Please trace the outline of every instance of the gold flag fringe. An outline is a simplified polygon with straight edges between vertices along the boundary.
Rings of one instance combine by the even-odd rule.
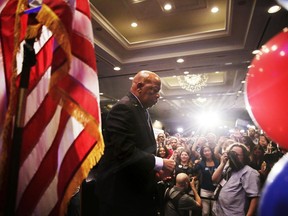
[[[65,27],[61,21],[58,17],[47,5],[43,4],[42,5],[42,6],[36,17],[37,21],[43,25],[47,26],[47,27],[53,34],[56,39],[58,44],[62,47],[63,51],[66,53],[68,62],[67,64],[70,66],[71,60],[72,59],[71,46],[70,39]]]
[[[93,116],[87,112],[74,101],[68,94],[61,90],[56,87],[52,88],[49,93],[52,98],[59,101],[59,105],[65,110],[79,122],[84,126],[86,131],[93,137],[97,140],[101,138],[98,133],[99,127],[101,127],[100,123]],[[100,118],[100,116],[97,117]]]

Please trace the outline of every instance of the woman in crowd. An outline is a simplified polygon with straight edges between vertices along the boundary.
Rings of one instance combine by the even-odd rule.
[[[251,156],[251,161],[250,166],[255,169],[258,170],[260,170],[263,163],[264,161],[265,163],[264,158],[265,151],[264,148],[260,145],[256,145],[252,150],[250,154]]]
[[[268,148],[268,143],[269,145],[270,141],[264,134],[262,134],[259,136],[259,140],[258,144],[263,147],[263,148],[265,152],[265,153],[269,153],[270,150],[272,150]]]
[[[196,164],[195,166],[195,170],[200,172],[200,195],[202,199],[202,216],[210,216],[214,215],[212,212],[213,207],[214,203],[213,198],[214,190],[216,189],[216,185],[212,183],[212,176],[214,172],[219,165],[219,160],[216,159],[214,155],[213,150],[210,146],[206,145],[205,145],[201,147],[200,151],[201,159],[200,163]]]
[[[208,145],[208,141],[205,136],[201,136],[197,138],[197,139],[193,144],[191,150],[191,158],[194,163],[196,162],[197,164],[197,160],[201,159],[200,158],[200,150],[202,146],[207,145]]]
[[[264,149],[265,153],[264,154],[264,159],[266,163],[268,168],[272,169],[272,168],[274,165],[282,156],[278,147],[276,143],[269,139],[265,134],[261,134],[259,137],[259,145],[261,145]]]
[[[248,149],[252,154],[252,151],[255,146],[255,144],[251,138],[252,137],[247,136],[243,136],[242,138],[242,142]]]
[[[179,153],[179,160],[180,161],[176,160],[175,173],[175,177],[180,173],[185,173],[190,177],[195,176],[195,173],[194,166],[190,158],[190,152],[188,150],[184,149]]]
[[[163,146],[159,147],[158,148],[156,154],[156,156],[163,158],[169,158],[170,153],[168,149],[164,144]]]
[[[264,159],[265,150],[264,149],[261,145],[256,145],[252,150],[250,154],[251,155],[251,159],[250,166],[259,172],[260,176],[260,178],[261,188],[262,188],[264,184],[270,170],[269,163],[268,165]]]

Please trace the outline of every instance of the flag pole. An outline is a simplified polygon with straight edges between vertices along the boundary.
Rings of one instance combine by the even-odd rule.
[[[35,37],[31,39],[26,39],[24,46],[24,56],[22,65],[22,69],[20,77],[20,83],[18,97],[17,107],[16,114],[13,131],[13,137],[10,156],[9,160],[8,189],[8,199],[6,209],[6,215],[15,215],[16,199],[17,196],[18,182],[20,159],[21,148],[23,131],[26,106],[27,89],[29,85],[30,73],[31,67],[36,64],[36,60],[35,51],[33,47],[35,41]]]

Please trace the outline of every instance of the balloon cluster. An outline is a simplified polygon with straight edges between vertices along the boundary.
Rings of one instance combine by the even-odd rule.
[[[263,46],[260,51],[255,57],[252,62],[246,78],[246,85],[245,98],[247,109],[255,124],[257,124],[268,136],[282,147],[288,150],[288,112],[287,112],[288,98],[288,28],[284,28],[282,32],[275,36]],[[283,215],[283,212],[287,212],[288,208],[288,153],[286,153],[273,167],[267,178],[260,200],[259,208],[258,212],[260,216]],[[280,4],[288,10],[288,0],[278,0],[279,5]]]

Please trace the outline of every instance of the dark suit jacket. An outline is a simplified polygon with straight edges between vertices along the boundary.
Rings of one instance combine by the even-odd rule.
[[[100,161],[98,173],[98,182],[97,186],[99,194],[100,214],[109,216],[118,215],[134,215],[136,216],[141,215],[146,216],[155,215],[155,200],[154,200],[156,185],[154,168],[155,162],[156,143],[152,127],[150,127],[145,114],[145,110],[133,94],[128,93],[128,95],[122,98],[118,103],[114,105],[112,109],[107,116],[104,132],[105,142],[105,152]]]

